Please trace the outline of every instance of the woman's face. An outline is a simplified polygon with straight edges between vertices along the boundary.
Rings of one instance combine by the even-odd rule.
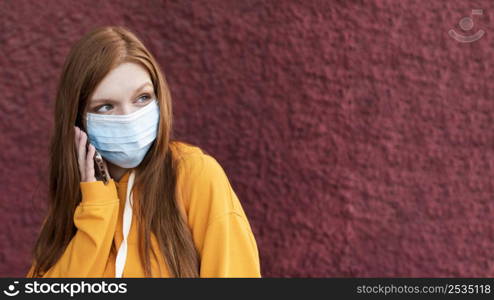
[[[113,115],[122,115],[131,113],[138,110],[147,104],[153,99],[155,99],[154,87],[147,70],[140,65],[135,63],[126,62],[121,64],[109,72],[97,86],[92,96],[88,101],[88,104],[83,116],[84,129],[86,130],[86,113]]]

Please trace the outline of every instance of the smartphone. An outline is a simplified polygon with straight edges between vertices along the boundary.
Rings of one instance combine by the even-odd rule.
[[[103,181],[105,185],[107,185],[109,181],[110,176],[108,171],[104,163],[103,164],[103,159],[100,153],[96,150],[95,153],[94,157],[95,167],[95,176],[97,180]]]

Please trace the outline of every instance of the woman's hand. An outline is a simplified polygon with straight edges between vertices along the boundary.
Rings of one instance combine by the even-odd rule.
[[[78,163],[82,182],[92,182],[96,181],[94,166],[94,156],[96,151],[94,146],[90,144],[86,148],[87,141],[87,137],[86,133],[75,126],[75,138],[76,150],[78,158]]]

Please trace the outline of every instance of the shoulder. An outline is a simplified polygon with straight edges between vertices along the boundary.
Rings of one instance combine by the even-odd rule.
[[[197,146],[181,141],[174,141],[170,143],[170,146],[178,175],[188,177],[189,180],[194,179],[209,179],[213,176],[214,178],[226,176],[225,172],[219,162],[212,156]]]
[[[184,169],[185,166],[189,168],[193,167],[196,169],[199,167],[203,167],[205,163],[212,163],[216,162],[218,168],[219,163],[210,155],[205,151],[199,147],[186,142],[174,140],[170,142],[170,148],[175,165],[179,169]]]
[[[176,140],[172,140],[169,144],[170,149],[175,160],[179,160],[189,156],[192,155],[203,154],[207,154],[199,147],[183,141]]]

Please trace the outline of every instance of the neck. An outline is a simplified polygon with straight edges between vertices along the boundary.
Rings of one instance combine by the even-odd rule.
[[[110,174],[111,178],[118,182],[122,177],[123,175],[128,169],[117,166],[108,161],[106,161],[108,169],[108,171]]]

